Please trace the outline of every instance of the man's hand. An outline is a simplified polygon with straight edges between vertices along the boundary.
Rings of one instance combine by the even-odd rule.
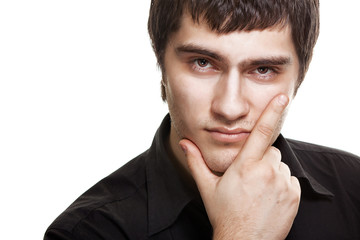
[[[221,178],[214,174],[207,166],[203,159],[200,151],[195,144],[188,140],[181,140],[180,144],[186,155],[190,171],[196,182],[206,208],[207,213],[214,230],[214,239],[257,239],[264,239],[268,240],[279,239],[285,239],[291,227],[298,210],[301,190],[297,178],[291,176],[288,166],[281,161],[281,154],[279,150],[271,146],[274,132],[277,127],[283,112],[288,102],[288,98],[282,94],[272,100],[262,114],[237,157]]]

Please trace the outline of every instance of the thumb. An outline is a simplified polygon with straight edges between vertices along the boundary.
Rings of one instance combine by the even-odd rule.
[[[201,195],[206,194],[206,193],[210,186],[214,186],[215,181],[219,178],[214,174],[213,174],[206,164],[198,147],[191,141],[186,139],[182,139],[179,143],[180,147],[181,147],[185,154],[187,163],[190,170],[190,172],[194,179],[197,185]]]

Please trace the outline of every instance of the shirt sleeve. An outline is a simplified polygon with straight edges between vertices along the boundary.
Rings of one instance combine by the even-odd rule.
[[[75,232],[75,233],[67,231],[63,229],[53,228],[49,228],[46,232],[43,240],[97,240],[129,240],[130,238],[123,233],[119,231],[114,232],[110,232],[104,233],[107,231],[102,231],[103,230],[99,229],[100,231],[85,231]]]
[[[44,239],[45,240],[80,240],[74,236],[70,233],[66,231],[58,229],[48,229],[45,234]]]

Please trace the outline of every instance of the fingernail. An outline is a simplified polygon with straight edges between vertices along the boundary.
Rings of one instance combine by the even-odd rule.
[[[180,146],[185,155],[186,155],[188,150],[186,146],[181,144],[180,145]]]
[[[280,95],[278,98],[278,102],[283,106],[287,105],[288,101],[288,97],[284,95]]]

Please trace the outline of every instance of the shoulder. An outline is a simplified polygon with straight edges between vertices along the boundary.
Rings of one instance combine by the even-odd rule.
[[[332,200],[333,205],[332,207],[337,209],[345,215],[352,216],[357,215],[356,220],[360,214],[360,183],[359,179],[360,173],[360,158],[352,153],[333,148],[326,147],[310,143],[292,140],[287,140],[292,150],[306,173],[314,179],[322,186],[331,192],[335,196]]]
[[[340,183],[347,187],[354,187],[360,191],[360,182],[358,181],[360,174],[360,157],[351,153],[337,149],[309,143],[288,139],[287,140],[288,142],[301,164],[307,172],[320,179],[322,177],[328,181]]]
[[[305,142],[300,141],[291,139],[287,139],[288,142],[291,147],[295,153],[300,153],[307,154],[311,155],[315,157],[317,156],[321,156],[323,157],[328,155],[330,159],[345,159],[356,162],[359,162],[360,160],[359,156],[357,156],[351,153],[341,150],[311,143]]]
[[[126,235],[123,230],[127,224],[133,224],[128,222],[129,216],[139,222],[139,232],[142,219],[146,221],[146,204],[147,200],[146,185],[146,160],[147,151],[135,158],[113,173],[101,180],[83,194],[73,203],[51,224],[46,233],[45,237],[55,233],[80,235],[86,234],[79,239],[94,239],[94,236],[103,236],[108,234],[112,231],[111,235],[120,237]],[[105,228],[100,226],[107,226]]]

